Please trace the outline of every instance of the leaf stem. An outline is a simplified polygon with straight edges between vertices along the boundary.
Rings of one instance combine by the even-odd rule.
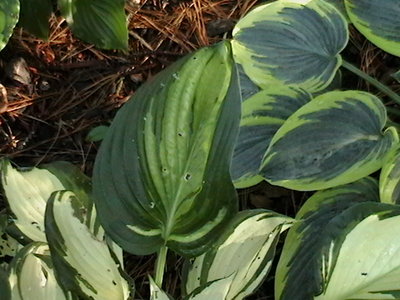
[[[348,70],[352,72],[374,86],[389,97],[394,101],[399,104],[400,104],[400,95],[395,92],[386,85],[377,80],[353,65],[348,62],[344,60],[342,62],[342,66]]]
[[[168,248],[165,246],[159,250],[159,251],[157,256],[155,273],[155,282],[161,289],[162,287],[164,271],[166,263],[166,260]]]

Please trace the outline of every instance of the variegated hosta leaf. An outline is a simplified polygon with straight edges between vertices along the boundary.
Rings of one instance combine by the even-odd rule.
[[[351,184],[318,192],[308,199],[297,215],[298,222],[293,225],[287,236],[277,269],[275,284],[276,295],[275,299],[312,299],[320,294],[322,299],[336,300],[351,299],[386,299],[381,297],[361,298],[353,297],[360,288],[368,289],[370,284],[374,282],[376,273],[382,275],[382,282],[386,282],[383,275],[382,270],[387,271],[386,260],[380,261],[385,254],[398,261],[399,256],[396,249],[400,247],[400,240],[395,232],[400,228],[386,228],[390,234],[380,232],[381,226],[371,225],[367,231],[363,230],[363,235],[355,238],[354,234],[363,220],[368,220],[372,215],[373,223],[378,220],[378,215],[382,212],[391,212],[395,209],[399,213],[399,208],[385,204],[379,203],[378,186],[374,179],[367,177]],[[340,275],[343,279],[342,283],[334,285],[332,275]],[[336,293],[349,293],[347,296],[338,297]],[[345,258],[347,265],[338,265]],[[390,238],[384,243],[382,239]],[[325,293],[332,295],[324,297]],[[399,286],[397,279],[395,283]],[[349,286],[354,288],[348,290]]]
[[[13,30],[19,19],[19,14],[20,4],[19,0],[2,0],[0,3],[0,51],[5,47],[7,43],[13,32]]]
[[[309,101],[311,100],[311,95],[303,90],[295,87],[288,87],[279,85],[275,85],[267,88],[250,97],[242,103],[242,114],[240,126],[239,136],[236,143],[231,169],[232,178],[236,187],[241,188],[252,186],[262,181],[259,171],[262,159],[268,147],[273,136],[288,117]]]
[[[355,27],[370,41],[385,51],[397,56],[400,56],[400,36],[399,32],[400,24],[400,2],[397,0],[345,0],[345,4],[348,15]]]
[[[246,74],[243,68],[240,64],[236,64],[237,69],[239,78],[240,89],[242,101],[246,100],[261,90]]]
[[[103,49],[121,49],[123,50],[128,48],[128,38],[127,19],[124,8],[125,0],[98,0],[94,1],[76,0],[59,0],[58,3],[62,14],[74,34],[81,39]]]
[[[28,245],[21,249],[11,263],[10,268],[11,269],[9,278],[12,294],[12,300],[31,300],[35,299],[46,300],[55,300],[72,299],[66,296],[57,282],[55,277],[49,250],[48,245],[44,243],[35,242]]]
[[[387,118],[385,108],[381,101],[373,95],[363,91],[334,91],[319,96],[295,112],[282,126],[275,135],[265,156],[261,169],[261,173],[271,184],[278,185],[297,190],[319,190],[355,181],[372,173],[382,166],[385,156],[398,141],[398,136],[396,131],[392,126],[383,131]]]
[[[151,276],[149,276],[150,286],[150,300],[172,300],[172,298],[163,291],[154,281]]]
[[[8,234],[6,232],[6,228],[8,224],[8,216],[4,214],[0,213],[0,264],[1,262],[1,258],[8,256],[14,257],[17,252],[19,245],[18,241],[13,238]]]
[[[124,300],[128,298],[129,294],[129,287],[127,282],[121,275],[119,271],[119,267],[114,260],[108,247],[104,239],[104,235],[94,235],[90,228],[88,227],[89,219],[87,212],[87,206],[70,191],[60,191],[53,194],[47,205],[45,222],[46,228],[46,234],[49,245],[51,251],[57,278],[64,290],[69,291],[85,299],[108,300],[106,299],[120,300]]]
[[[311,1],[323,1],[332,5],[345,17],[347,21],[349,21],[346,10],[344,2],[344,0],[282,0],[280,1],[293,2],[298,3],[305,4]]]
[[[20,15],[19,26],[21,26],[28,31],[33,34],[40,38],[47,40],[49,33],[49,19],[52,13],[53,9],[51,0],[38,0],[34,1],[28,0],[20,0],[21,10]]]
[[[380,189],[380,198],[381,202],[395,204],[400,204],[400,148],[397,148],[391,152],[388,156],[382,168],[379,181]]]
[[[211,282],[230,277],[231,283],[225,297],[220,299],[242,299],[253,292],[257,288],[269,271],[274,257],[276,245],[279,239],[280,234],[290,226],[294,219],[270,211],[262,210],[255,210],[241,212],[234,218],[224,234],[220,238],[216,246],[204,254],[196,258],[190,266],[186,277],[184,281],[186,293],[191,293],[196,289],[200,287],[205,286]]]
[[[212,300],[210,299],[219,300],[223,300],[227,299],[229,291],[232,285],[232,281],[233,273],[231,275],[225,278],[219,279],[209,282],[204,286],[199,288],[192,292],[189,296],[185,297],[185,300]]]
[[[19,170],[12,167],[8,160],[1,161],[1,180],[7,201],[12,212],[16,218],[14,222],[18,229],[32,241],[39,241],[46,242],[44,230],[44,217],[47,200],[54,191],[69,189],[80,195],[81,201],[87,201],[87,194],[90,187],[90,182],[88,178],[81,173],[79,169],[67,162],[56,162],[39,167],[26,170]]]
[[[127,251],[136,254],[149,254],[157,251],[164,245],[185,256],[196,256],[206,251],[223,229],[225,224],[235,213],[237,209],[236,193],[231,182],[229,168],[240,117],[240,97],[236,74],[231,57],[229,43],[224,42],[212,47],[204,48],[182,59],[158,75],[150,82],[142,86],[131,101],[126,104],[118,113],[104,139],[96,161],[93,180],[96,206],[102,225],[110,237]]]
[[[339,54],[346,45],[348,40],[348,33],[347,24],[344,18],[333,6],[321,1],[309,1],[305,4],[282,1],[277,1],[260,6],[253,10],[236,24],[233,34],[232,46],[235,62],[242,64],[247,75],[258,85],[264,88],[276,82],[292,85],[297,85],[310,92],[321,90],[331,82],[342,61]]]

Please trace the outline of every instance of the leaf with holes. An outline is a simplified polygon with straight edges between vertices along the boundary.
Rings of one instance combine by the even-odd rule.
[[[331,189],[318,192],[308,199],[297,215],[298,222],[289,230],[277,269],[275,281],[276,292],[275,299],[328,299],[332,300],[355,299],[398,299],[400,295],[399,291],[400,285],[397,279],[400,275],[400,239],[397,234],[400,229],[400,210],[398,206],[380,203],[378,195],[378,186],[375,180],[368,177],[354,183]]]
[[[261,283],[270,270],[275,253],[275,249],[281,233],[291,226],[293,219],[270,211],[262,210],[242,211],[233,219],[225,232],[220,238],[216,245],[204,254],[196,258],[188,267],[189,268],[184,280],[184,289],[187,293],[191,293],[197,289],[206,286],[211,282],[230,277],[231,281],[229,288],[224,299],[242,299],[252,293]]]
[[[400,57],[400,37],[399,33],[400,23],[400,2],[397,0],[344,0],[348,15],[353,24],[365,37],[377,46],[387,52]]]
[[[14,28],[17,23],[19,18],[19,14],[20,4],[19,0],[2,0],[0,3],[0,51],[7,45],[8,41],[12,34]]]
[[[352,182],[373,173],[382,167],[386,155],[398,142],[398,136],[395,128],[390,127],[383,131],[387,119],[385,107],[379,99],[373,95],[363,91],[334,91],[319,96],[295,112],[282,126],[275,135],[265,156],[261,169],[261,173],[271,184],[278,185],[297,190],[318,190]]]
[[[232,178],[236,187],[241,188],[252,186],[262,181],[262,176],[259,175],[259,171],[262,160],[272,138],[283,123],[297,110],[311,100],[311,95],[303,90],[295,87],[275,85],[263,90],[245,100],[242,104],[242,114],[239,135],[236,144],[231,169]]]
[[[128,47],[128,38],[127,19],[124,8],[125,0],[98,0],[94,1],[76,0],[59,0],[58,2],[62,16],[65,18],[69,26],[74,34],[81,39],[103,49],[117,49],[126,50]]]
[[[96,160],[93,182],[96,205],[102,225],[110,237],[125,250],[132,253],[142,255],[158,251],[164,245],[185,256],[196,256],[207,250],[237,210],[236,192],[231,182],[229,168],[240,117],[240,93],[229,44],[224,42],[211,47],[202,49],[182,59],[158,75],[150,82],[142,86],[131,101],[126,104],[118,113],[106,135]]]
[[[28,240],[47,242],[44,231],[44,216],[47,201],[53,192],[60,190],[70,189],[79,195],[82,200],[88,201],[87,196],[91,186],[90,181],[78,168],[67,162],[55,162],[31,169],[14,169],[8,160],[1,161],[1,182],[4,190],[4,194],[12,212],[16,218],[14,221],[15,225]]]
[[[129,293],[129,286],[127,282],[120,274],[119,267],[114,259],[113,255],[104,239],[104,231],[95,232],[90,228],[91,220],[87,205],[79,200],[76,195],[69,191],[61,191],[54,193],[47,204],[45,222],[46,234],[53,260],[57,278],[64,290],[85,299],[108,300],[106,299],[124,300],[128,299]]]
[[[310,92],[321,90],[331,82],[342,61],[340,53],[346,45],[348,40],[348,34],[347,23],[342,15],[332,6],[322,1],[309,1],[305,4],[282,1],[276,1],[255,8],[237,23],[233,32],[232,47],[235,61],[243,66],[246,73],[256,84],[264,88],[277,82],[287,85],[297,85]]]
[[[70,294],[65,294],[59,285],[56,280],[48,246],[46,243],[35,242],[28,245],[21,249],[13,260],[10,265],[10,274],[9,279],[11,290],[12,299],[19,300],[29,300],[33,299],[48,300],[55,300],[72,299]]]

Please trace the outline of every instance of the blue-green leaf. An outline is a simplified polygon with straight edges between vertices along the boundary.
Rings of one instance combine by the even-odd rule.
[[[262,87],[267,87],[275,82],[299,86],[310,92],[321,90],[331,82],[341,63],[340,51],[346,46],[348,39],[347,23],[341,14],[332,6],[322,1],[309,1],[305,4],[282,1],[277,1],[257,7],[237,23],[233,33],[232,45],[235,62],[242,64],[247,75],[258,85]]]
[[[62,14],[75,35],[86,42],[92,43],[96,46],[103,49],[120,49],[124,50],[128,48],[128,38],[127,19],[124,8],[125,0],[97,0],[93,1],[81,0],[59,0],[58,3]]]
[[[166,246],[186,256],[195,256],[207,250],[237,210],[236,193],[230,179],[229,168],[240,117],[240,93],[229,44],[224,42],[212,47],[204,48],[182,59],[158,75],[150,82],[141,87],[132,99],[118,113],[104,139],[96,161],[94,173],[94,188],[96,205],[102,225],[110,237],[127,251],[137,254],[148,254],[158,251],[162,246]]]
[[[383,166],[381,171],[379,183],[380,187],[380,198],[381,202],[393,204],[400,204],[400,148],[397,148],[390,153],[387,158]]]
[[[387,52],[400,57],[400,36],[399,32],[400,24],[400,2],[397,0],[344,0],[348,15],[355,27],[369,40],[380,48]]]
[[[390,127],[383,131],[387,118],[385,108],[381,101],[373,95],[363,91],[334,91],[319,96],[295,112],[282,126],[275,135],[265,156],[261,169],[261,174],[272,184],[278,185],[297,190],[318,190],[352,182],[368,175],[381,168],[386,155],[398,142],[398,136],[395,128]]]
[[[242,114],[240,126],[239,136],[236,143],[231,169],[232,178],[237,188],[242,188],[254,185],[260,182],[262,178],[259,174],[261,162],[273,136],[285,121],[296,111],[305,104],[311,100],[311,95],[303,90],[295,87],[275,85],[265,89],[250,97],[242,103]]]
[[[296,216],[298,222],[293,225],[288,234],[277,269],[275,285],[276,289],[276,299],[327,299],[332,300],[355,299],[393,299],[389,292],[393,289],[399,289],[400,285],[396,279],[399,275],[400,269],[400,238],[398,238],[400,207],[379,203],[377,182],[371,178],[364,178],[354,183],[331,189],[318,192],[308,199]]]
[[[20,4],[19,0],[2,0],[0,3],[0,51],[5,47],[7,43],[13,32],[13,30],[19,19],[19,14]]]

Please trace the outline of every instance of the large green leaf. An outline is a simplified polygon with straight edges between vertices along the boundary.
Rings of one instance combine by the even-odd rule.
[[[92,43],[96,46],[103,49],[121,49],[123,50],[128,48],[128,39],[127,18],[124,10],[125,0],[98,0],[94,1],[90,0],[59,0],[58,3],[62,14],[75,35],[86,42]]]
[[[342,61],[339,53],[346,46],[348,39],[347,23],[341,14],[332,6],[322,1],[309,1],[305,4],[282,1],[277,1],[257,7],[237,23],[233,33],[232,47],[235,61],[242,64],[247,75],[258,85],[262,87],[267,87],[275,82],[292,85],[298,85],[310,92],[321,90],[331,82]]]
[[[395,204],[400,204],[400,148],[397,148],[391,152],[384,164],[381,171],[379,183],[380,187],[380,196],[381,202]]]
[[[223,42],[213,47],[201,49],[179,61],[158,75],[150,82],[141,87],[132,100],[121,109],[114,120],[103,142],[96,160],[93,180],[96,205],[102,225],[111,238],[127,251],[141,255],[155,252],[165,245],[185,256],[195,256],[207,250],[237,209],[236,193],[231,182],[229,168],[240,117],[240,97],[236,74],[231,57],[229,43]]]
[[[232,178],[237,188],[242,188],[257,184],[262,180],[259,171],[262,159],[270,143],[271,139],[286,119],[306,103],[311,100],[311,95],[303,90],[295,87],[275,85],[267,88],[261,91],[247,99],[242,103],[242,114],[239,135],[236,144],[231,169]]]
[[[28,31],[38,37],[47,40],[49,33],[49,19],[53,11],[52,4],[52,0],[38,0],[34,1],[28,0],[20,0],[21,10],[20,14],[19,25],[23,27]]]
[[[225,232],[219,239],[216,245],[204,254],[196,258],[190,265],[184,280],[184,289],[186,293],[191,293],[197,289],[208,285],[214,281],[230,277],[230,283],[226,295],[223,299],[227,300],[232,299],[242,299],[253,292],[257,288],[269,271],[274,257],[276,245],[279,239],[280,234],[290,226],[294,219],[270,211],[262,210],[255,210],[241,212],[233,219]]]
[[[400,56],[400,36],[399,32],[400,24],[400,2],[397,0],[344,0],[348,15],[355,27],[368,39],[373,43],[382,49],[396,56]]]
[[[60,191],[53,194],[47,203],[45,223],[46,229],[46,234],[51,252],[57,279],[65,290],[85,299],[108,300],[108,299],[119,300],[124,300],[128,298],[129,294],[129,287],[127,282],[121,275],[119,271],[119,267],[116,263],[105,240],[104,232],[96,233],[90,228],[91,219],[88,214],[88,208],[86,204],[80,201],[72,192],[66,191]]]
[[[13,30],[19,19],[19,14],[20,4],[19,0],[2,0],[0,3],[0,51],[5,47],[7,43],[13,32]]]
[[[14,222],[18,228],[29,240],[47,242],[44,231],[44,216],[47,201],[52,193],[56,191],[68,189],[72,190],[79,195],[82,200],[87,200],[87,195],[90,189],[90,181],[78,168],[67,162],[55,162],[31,169],[14,169],[8,160],[0,161],[1,167],[1,181],[5,196],[11,210],[16,218]]]
[[[13,260],[10,266],[11,271],[10,273],[9,280],[11,288],[12,300],[31,300],[35,299],[46,300],[58,300],[71,299],[70,295],[66,296],[61,288],[58,284],[55,277],[52,263],[48,246],[44,243],[35,242],[28,245],[21,249]]]
[[[327,299],[332,300],[355,299],[394,299],[389,292],[394,289],[399,289],[400,285],[397,279],[400,271],[400,239],[398,233],[400,225],[399,219],[400,207],[386,204],[379,203],[378,188],[376,181],[370,178],[365,178],[354,183],[331,189],[318,192],[308,199],[297,215],[298,222],[292,226],[286,239],[277,270],[275,285],[276,289],[276,299]]]
[[[272,184],[278,185],[297,190],[318,190],[352,182],[368,175],[379,169],[382,165],[386,155],[394,145],[398,143],[398,136],[396,131],[392,126],[383,131],[386,121],[386,110],[381,101],[373,95],[363,91],[334,91],[319,96],[295,112],[282,126],[273,138],[262,165],[261,174]]]

